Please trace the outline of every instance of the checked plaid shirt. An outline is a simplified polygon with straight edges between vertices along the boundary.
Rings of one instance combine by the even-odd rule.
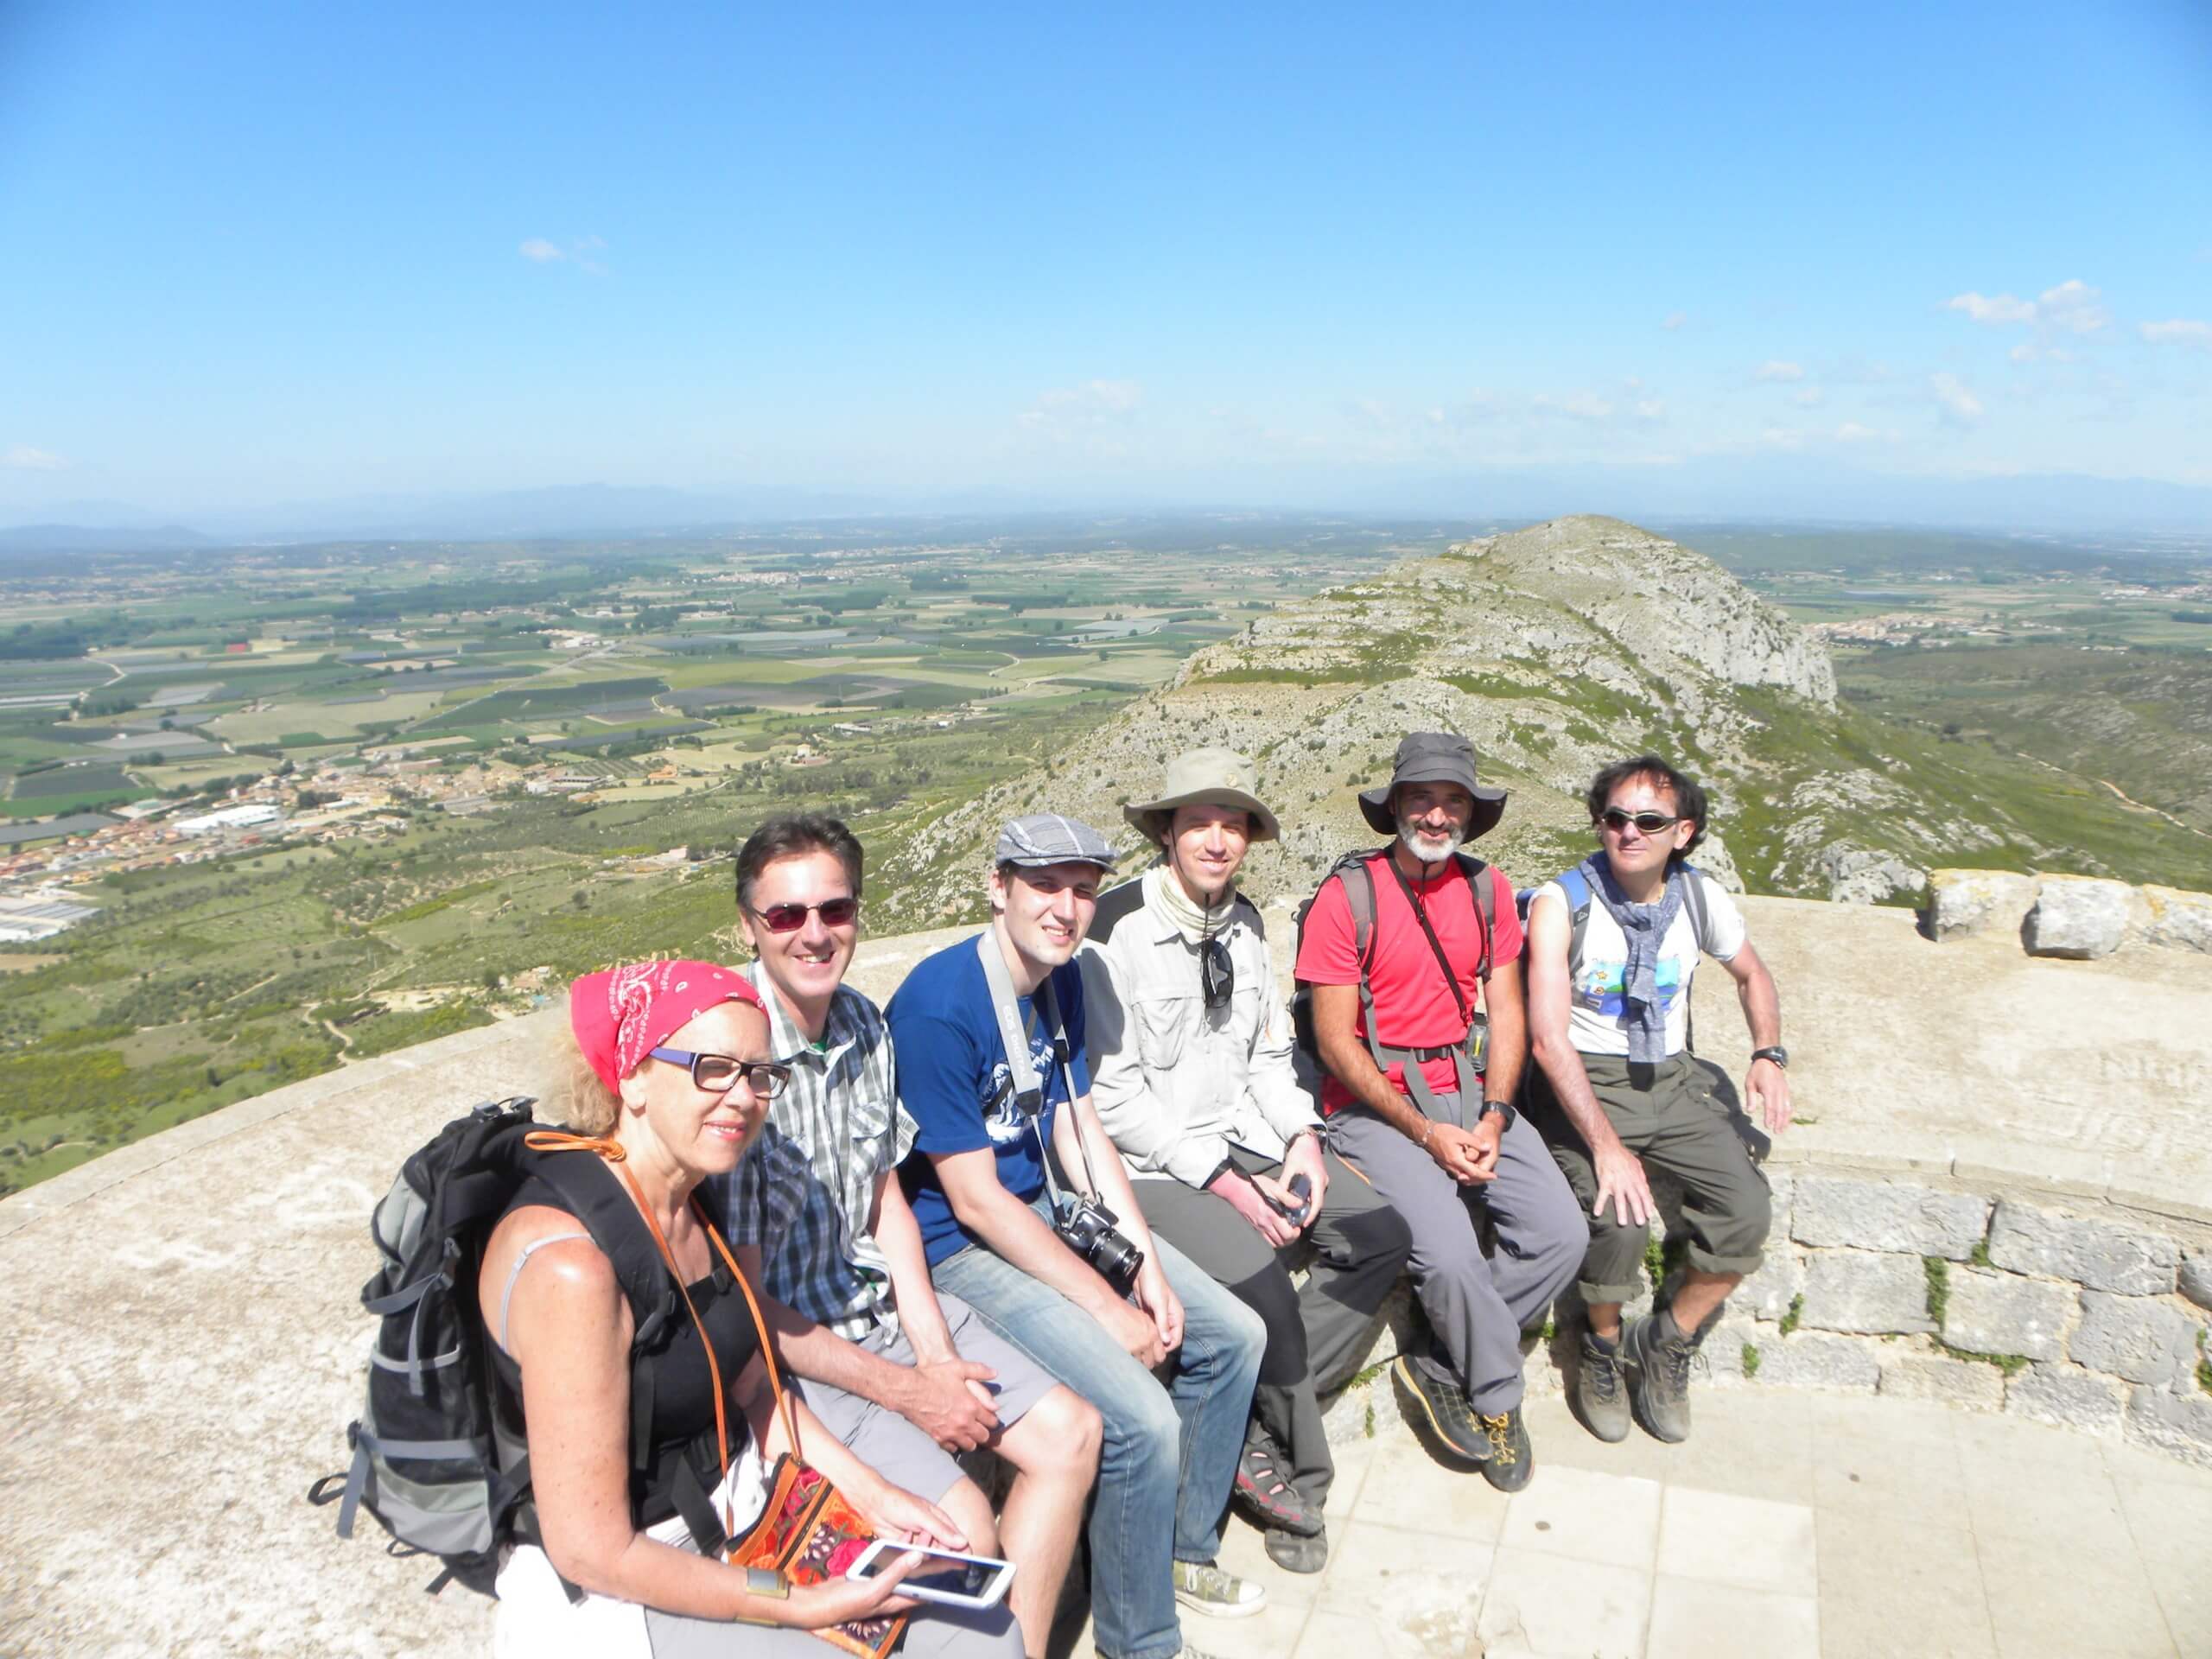
[[[768,1010],[771,1054],[792,1066],[791,1083],[771,1106],[768,1122],[738,1169],[715,1183],[725,1231],[734,1243],[761,1246],[764,1288],[773,1297],[849,1340],[860,1340],[878,1327],[896,1328],[887,1262],[868,1229],[878,1177],[893,1169],[912,1147],[917,1126],[897,1102],[893,1046],[881,1014],[872,1001],[842,986],[833,997],[820,1050],[807,1040],[790,1018],[764,969],[757,962],[747,972]]]

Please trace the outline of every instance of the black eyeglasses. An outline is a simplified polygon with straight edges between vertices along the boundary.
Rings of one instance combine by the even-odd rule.
[[[794,903],[777,904],[753,912],[771,933],[790,933],[803,927],[810,913],[818,913],[825,926],[838,927],[851,925],[856,919],[860,900],[855,897],[843,896],[810,906]]]
[[[1655,835],[1681,822],[1681,818],[1649,810],[1631,814],[1619,808],[1607,808],[1599,816],[1602,824],[1618,833],[1624,831],[1632,823],[1637,830],[1645,835]]]
[[[670,1047],[655,1047],[649,1051],[650,1057],[688,1068],[695,1087],[709,1093],[724,1093],[742,1080],[756,1096],[768,1099],[777,1097],[789,1081],[791,1067],[779,1063],[743,1061],[729,1055],[688,1051]]]
[[[1205,1007],[1209,1011],[1219,1009],[1229,1003],[1234,993],[1234,976],[1233,963],[1224,940],[1218,937],[1209,937],[1205,940],[1200,955],[1201,980]]]

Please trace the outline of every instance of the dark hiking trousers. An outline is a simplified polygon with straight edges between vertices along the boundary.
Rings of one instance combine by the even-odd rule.
[[[1758,1269],[1771,1218],[1768,1186],[1736,1125],[1737,1116],[1717,1093],[1711,1071],[1686,1052],[1652,1065],[1633,1065],[1624,1058],[1584,1054],[1581,1060],[1591,1086],[1615,1132],[1649,1173],[1664,1172],[1681,1182],[1689,1265],[1707,1272],[1749,1274]],[[1647,1228],[1621,1223],[1611,1204],[1599,1217],[1590,1214],[1599,1187],[1588,1147],[1544,1088],[1537,1089],[1528,1114],[1541,1132],[1589,1223],[1589,1246],[1578,1287],[1586,1303],[1629,1302],[1641,1294]]]
[[[1334,1471],[1317,1395],[1343,1382],[1359,1356],[1359,1344],[1404,1264],[1412,1241],[1403,1220],[1358,1174],[1325,1150],[1329,1184],[1322,1212],[1299,1240],[1276,1249],[1224,1199],[1169,1178],[1140,1177],[1134,1186],[1147,1224],[1262,1316],[1268,1336],[1254,1397],[1254,1414],[1290,1461],[1287,1475],[1310,1510],[1318,1513],[1327,1496]],[[1240,1150],[1231,1157],[1243,1172],[1281,1179],[1281,1165]],[[1288,1270],[1309,1242],[1318,1254],[1303,1289],[1294,1287]]]
[[[1494,1181],[1462,1186],[1413,1141],[1361,1105],[1334,1112],[1327,1124],[1332,1148],[1362,1171],[1408,1224],[1414,1243],[1408,1266],[1432,1333],[1433,1352],[1408,1356],[1424,1369],[1453,1376],[1478,1412],[1501,1415],[1521,1403],[1523,1395],[1522,1330],[1541,1325],[1554,1300],[1573,1281],[1587,1236],[1572,1194],[1535,1129],[1518,1116],[1503,1135]],[[1479,1098],[1470,1108],[1457,1091],[1439,1096],[1441,1120],[1471,1129],[1481,1110]],[[1484,1255],[1480,1229],[1485,1218],[1495,1226],[1495,1253]]]

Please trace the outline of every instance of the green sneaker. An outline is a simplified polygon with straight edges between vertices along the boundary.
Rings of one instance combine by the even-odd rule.
[[[1235,1618],[1256,1615],[1268,1605],[1265,1586],[1240,1578],[1211,1563],[1191,1563],[1178,1560],[1173,1566],[1174,1593],[1179,1603],[1193,1611],[1210,1618]]]

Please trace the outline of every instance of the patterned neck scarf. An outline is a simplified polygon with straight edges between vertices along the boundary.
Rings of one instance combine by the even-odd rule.
[[[1682,880],[1668,879],[1658,902],[1630,903],[1611,872],[1609,859],[1594,854],[1579,866],[1594,897],[1602,903],[1627,940],[1628,957],[1623,975],[1630,1062],[1656,1064],[1666,1058],[1665,1013],[1656,988],[1656,972],[1662,943],[1682,905]]]

